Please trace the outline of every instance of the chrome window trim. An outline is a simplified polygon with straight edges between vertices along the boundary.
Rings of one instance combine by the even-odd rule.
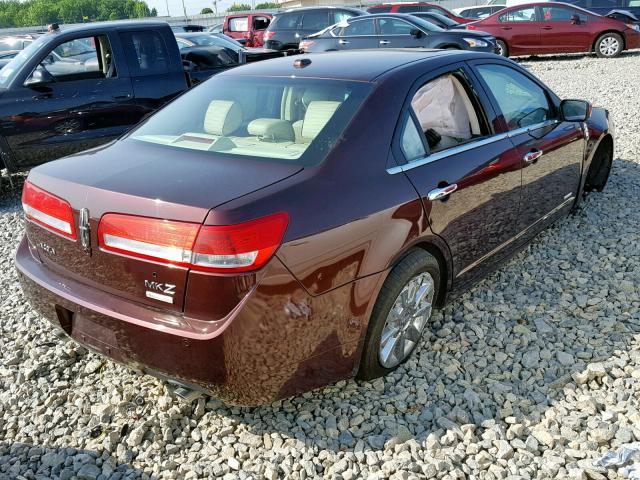
[[[403,172],[437,161],[441,160],[450,156],[465,152],[474,148],[480,147],[522,134],[533,130],[560,123],[557,119],[549,120],[529,126],[520,128],[504,133],[502,133],[483,138],[430,154],[420,159],[411,161],[403,165],[391,167],[387,169],[387,173],[392,174]]]

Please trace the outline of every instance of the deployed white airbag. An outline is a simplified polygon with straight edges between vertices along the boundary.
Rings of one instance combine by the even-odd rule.
[[[441,135],[466,140],[472,137],[469,115],[463,98],[454,84],[455,78],[450,75],[445,75],[426,84],[417,91],[412,101],[412,105],[423,131],[432,129]]]

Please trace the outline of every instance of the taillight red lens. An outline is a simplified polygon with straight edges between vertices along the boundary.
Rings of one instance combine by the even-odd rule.
[[[203,226],[198,235],[193,251],[192,265],[195,269],[207,271],[217,271],[238,272],[258,269],[265,265],[275,252],[281,243],[288,224],[288,215],[284,213],[278,213],[269,216],[231,226]]]
[[[478,28],[474,25],[466,25],[465,28],[469,30],[475,30]]]
[[[239,272],[256,270],[265,265],[279,247],[288,224],[288,214],[279,213],[236,225],[224,226],[202,226],[198,224],[118,214],[107,214],[102,217],[98,230],[99,246],[105,251],[187,267],[197,270],[213,272]]]
[[[71,206],[68,202],[38,187],[27,181],[24,185],[22,195],[23,210],[27,219],[51,231],[70,239],[76,239],[76,229]]]
[[[274,37],[275,33],[274,31],[266,31],[263,38],[266,40],[272,39]]]

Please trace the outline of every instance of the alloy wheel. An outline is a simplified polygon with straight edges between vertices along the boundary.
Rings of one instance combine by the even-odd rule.
[[[410,354],[421,338],[422,332],[431,315],[435,289],[434,279],[429,273],[425,272],[412,278],[405,286],[396,299],[386,319],[382,332],[379,350],[379,360],[381,365],[386,368],[392,368],[403,362]]]
[[[612,37],[606,37],[599,43],[599,49],[601,53],[605,56],[613,56],[617,54],[620,48],[620,43],[616,38]]]

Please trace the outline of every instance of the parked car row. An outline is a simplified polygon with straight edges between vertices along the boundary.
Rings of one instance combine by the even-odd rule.
[[[579,206],[585,192],[603,190],[608,178],[614,153],[614,129],[607,111],[580,100],[562,99],[519,64],[491,53],[413,48],[351,51],[280,58],[230,69],[191,89],[117,141],[32,169],[25,183],[22,200],[27,229],[15,256],[20,283],[33,308],[66,335],[95,352],[191,390],[205,391],[233,404],[252,405],[266,403],[350,377],[373,379],[394,371],[411,357],[430,325],[432,313],[529,243],[540,231]],[[122,50],[114,48],[112,60],[119,74],[99,75],[106,84],[124,80],[110,95],[125,95],[125,80],[132,80],[134,98],[143,97],[167,84],[161,73],[166,68],[185,89],[176,42],[162,54],[147,59],[157,37],[136,38],[140,24],[121,31],[95,30],[102,60],[112,34],[122,37]],[[389,13],[348,19],[347,24],[400,18]],[[130,114],[108,110],[97,123],[103,125]],[[60,82],[41,89],[42,94],[57,95]],[[37,114],[25,114],[25,121],[47,121]],[[40,140],[14,138],[19,146]],[[10,91],[15,79],[3,73]]]

